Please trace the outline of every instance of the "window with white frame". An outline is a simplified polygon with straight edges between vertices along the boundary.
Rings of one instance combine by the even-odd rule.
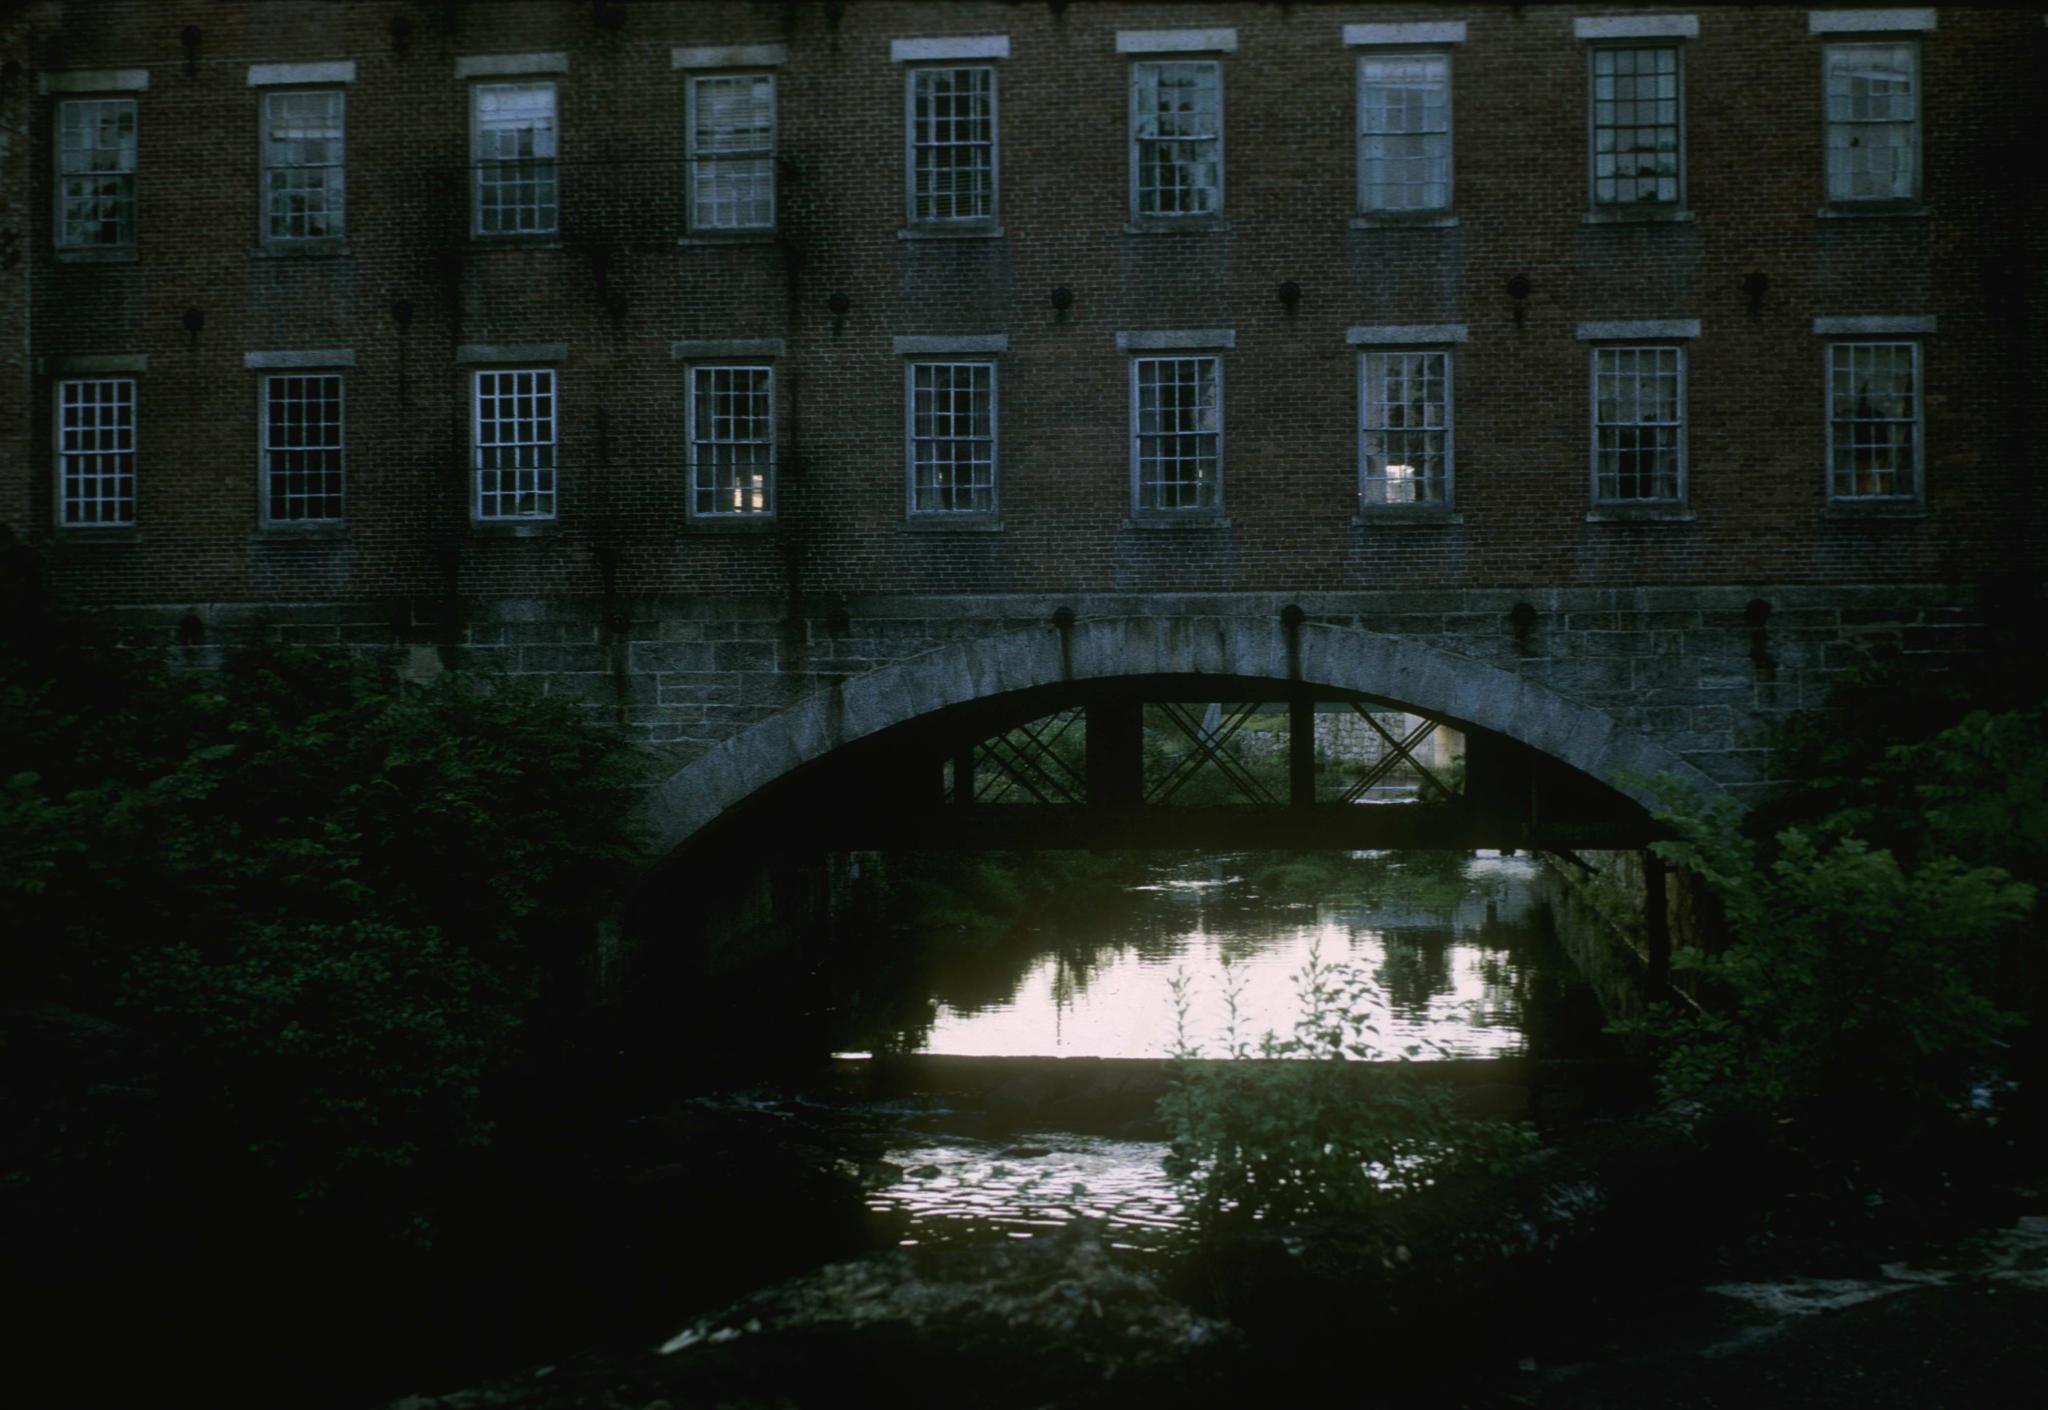
[[[1445,211],[1451,204],[1451,146],[1450,59],[1448,53],[1363,53],[1358,60],[1358,200],[1361,213],[1376,215]]]
[[[472,86],[473,122],[474,232],[486,236],[554,233],[559,225],[557,91],[553,81],[508,83],[477,83]]]
[[[1223,172],[1221,65],[1212,60],[1134,61],[1131,78],[1131,182],[1133,215],[1139,219],[1217,216],[1222,210]]]
[[[1142,513],[1217,512],[1221,507],[1222,439],[1221,360],[1213,356],[1133,358],[1132,366],[1133,406],[1133,482],[1135,510]]]
[[[1451,412],[1451,357],[1449,351],[1425,349],[1374,349],[1360,354],[1360,500],[1363,507],[1415,504],[1448,504],[1451,497],[1452,441]]]
[[[1826,198],[1832,203],[1907,201],[1918,197],[1920,187],[1918,45],[1910,41],[1829,44],[1824,49],[1826,108]]]
[[[1591,49],[1591,194],[1594,207],[1680,205],[1683,200],[1683,117],[1681,48],[1669,44],[1636,46],[1604,45]]]
[[[1908,342],[1841,342],[1827,347],[1829,498],[1836,500],[1867,499],[1914,499],[1920,494],[1921,411],[1918,343]]]
[[[1600,503],[1682,502],[1684,490],[1683,350],[1675,345],[1599,346],[1593,349],[1594,498]]]
[[[487,521],[554,518],[557,504],[557,391],[555,370],[548,368],[478,370],[474,375],[474,458],[476,519]]]
[[[687,82],[688,103],[689,223],[691,230],[705,232],[771,229],[776,222],[776,79],[772,73],[692,75]]]
[[[136,237],[137,103],[130,98],[93,98],[61,101],[57,106],[58,147],[56,245],[61,250],[101,250],[133,247]]]
[[[59,380],[56,386],[54,438],[57,452],[57,522],[62,527],[129,526],[136,519],[136,381],[131,378],[83,378]]]
[[[278,373],[263,377],[264,416],[262,442],[264,520],[271,524],[332,522],[344,519],[343,377],[337,372]]]
[[[263,142],[262,147],[265,216],[264,235],[268,242],[284,245],[342,238],[345,232],[344,149],[345,95],[341,90],[269,91],[262,95]]]
[[[911,68],[907,73],[909,165],[909,220],[912,225],[953,225],[994,222],[997,211],[997,122],[995,69],[991,66]]]
[[[774,369],[767,365],[709,365],[691,367],[688,386],[690,513],[700,517],[766,515],[774,513]]]
[[[993,513],[996,506],[996,371],[993,362],[913,361],[907,365],[911,513],[916,514]]]

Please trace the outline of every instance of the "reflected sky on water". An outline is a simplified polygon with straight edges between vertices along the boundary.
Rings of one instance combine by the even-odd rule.
[[[1162,1057],[1176,1048],[1176,979],[1182,980],[1187,1038],[1218,1057],[1228,1050],[1230,995],[1235,994],[1237,1038],[1253,1046],[1268,1029],[1287,1029],[1300,1011],[1296,978],[1311,958],[1357,966],[1379,991],[1373,1007],[1384,1057],[1489,1057],[1525,1052],[1572,979],[1539,934],[1545,877],[1532,859],[1488,853],[1415,852],[1298,856],[1258,853],[1159,859],[1135,868],[1116,906],[1085,918],[1067,917],[1035,933],[1036,951],[1015,960],[1001,984],[938,984],[920,1051],[952,1055]]]

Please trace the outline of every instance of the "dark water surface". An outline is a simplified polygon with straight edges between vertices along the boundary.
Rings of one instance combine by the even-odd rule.
[[[1606,1051],[1604,1012],[1556,939],[1560,915],[1573,925],[1557,879],[1532,858],[1495,853],[1394,852],[1338,854],[1131,855],[1117,875],[1090,874],[1096,904],[1050,903],[1046,915],[1000,941],[976,940],[945,924],[906,937],[918,957],[894,973],[903,993],[870,1005],[898,1021],[870,1024],[845,1051],[855,1056],[885,1050],[979,1057],[1164,1058],[1189,1048],[1214,1057],[1257,1045],[1268,1030],[1288,1031],[1299,1014],[1298,980],[1307,963],[1353,966],[1364,977],[1381,1058],[1586,1057]],[[890,1137],[868,1206],[901,1244],[1029,1237],[1082,1216],[1106,1221],[1118,1246],[1139,1250],[1171,1246],[1186,1218],[1159,1142],[1055,1130],[989,1132],[982,1114],[932,1099]]]

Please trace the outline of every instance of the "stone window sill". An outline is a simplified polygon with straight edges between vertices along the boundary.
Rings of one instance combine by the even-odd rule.
[[[1588,211],[1581,216],[1583,225],[1690,223],[1696,218],[1690,208],[1613,208]]]
[[[1232,520],[1218,514],[1204,512],[1188,514],[1182,517],[1168,517],[1161,515],[1132,516],[1122,521],[1120,527],[1125,530],[1146,531],[1185,531],[1226,530],[1232,528]]]
[[[1598,506],[1587,511],[1583,519],[1588,523],[1671,523],[1692,522],[1696,520],[1696,514],[1686,506],[1674,504],[1617,505]]]
[[[139,252],[132,246],[102,249],[82,248],[75,249],[59,248],[55,251],[55,260],[61,264],[123,264],[139,262]]]
[[[1005,238],[1005,229],[1000,225],[955,229],[940,227],[910,226],[898,229],[897,235],[898,241],[956,241],[991,240]]]
[[[902,528],[913,533],[944,533],[955,532],[978,533],[999,533],[1005,531],[1001,518],[991,514],[965,513],[958,514],[926,513],[912,516],[904,521]]]
[[[693,231],[679,238],[676,242],[679,247],[699,247],[774,245],[778,242],[778,235],[773,227],[753,229],[737,229],[729,232],[715,231]]]
[[[558,521],[552,518],[542,519],[472,519],[471,528],[477,534],[494,537],[517,538],[542,538],[550,536],[558,531]]]
[[[1461,222],[1456,215],[1439,212],[1427,212],[1414,215],[1387,213],[1355,215],[1348,222],[1350,229],[1428,229],[1457,227]]]
[[[140,541],[141,536],[136,526],[130,525],[82,526],[57,526],[54,531],[55,541],[65,544],[132,544]]]
[[[774,515],[765,513],[748,515],[689,517],[685,519],[685,528],[690,533],[717,533],[730,534],[769,533],[776,529],[777,521]]]
[[[567,247],[557,231],[527,235],[489,235],[473,234],[468,241],[471,250],[559,250]]]
[[[1434,527],[1463,525],[1464,516],[1449,506],[1423,505],[1419,506],[1377,506],[1361,509],[1353,516],[1352,524],[1360,526],[1405,528],[1410,527]]]

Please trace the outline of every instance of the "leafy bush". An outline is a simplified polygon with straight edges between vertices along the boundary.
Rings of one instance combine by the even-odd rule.
[[[1531,1144],[1527,1128],[1455,1116],[1448,1092],[1395,1067],[1361,1073],[1356,1064],[1382,1056],[1372,1014],[1385,1008],[1377,987],[1360,966],[1326,963],[1315,952],[1294,978],[1299,1009],[1290,1033],[1267,1032],[1254,1044],[1236,1032],[1236,986],[1226,978],[1226,1061],[1205,1061],[1186,1039],[1187,981],[1175,981],[1180,1002],[1179,1073],[1159,1108],[1171,1131],[1170,1173],[1179,1181],[1199,1222],[1210,1224],[1255,1219],[1285,1220],[1320,1214],[1355,1214],[1427,1186],[1456,1168],[1501,1161]]]
[[[218,674],[172,674],[104,649],[74,653],[56,667],[18,652],[0,658],[0,887],[11,920],[1,960],[11,997],[113,1018],[145,1040],[159,1099],[226,1145],[201,1157],[256,1170],[262,1184],[307,1198],[377,1186],[401,1169],[475,1147],[490,1137],[488,1083],[510,1063],[546,992],[570,992],[595,910],[630,846],[621,829],[627,766],[613,739],[562,704],[521,688],[445,675],[426,687],[401,686],[362,664],[285,650],[254,651]],[[61,1183],[56,1152],[22,1152],[27,1167]]]
[[[1925,851],[1914,868],[1844,830],[1853,815],[1836,815],[1815,828],[1779,831],[1769,852],[1739,830],[1734,806],[1724,800],[1714,807],[1691,802],[1659,815],[1677,836],[1654,845],[1658,854],[1704,879],[1725,908],[1729,944],[1715,955],[1682,950],[1673,963],[1703,977],[1705,1007],[1688,1015],[1666,1006],[1628,1027],[1661,1045],[1661,1077],[1669,1093],[1687,1095],[1715,1090],[1769,1106],[1828,1098],[1892,1103],[1933,1096],[1940,1062],[1989,1053],[2020,1019],[1990,998],[2003,944],[2032,904],[2035,889],[2000,870]]]

